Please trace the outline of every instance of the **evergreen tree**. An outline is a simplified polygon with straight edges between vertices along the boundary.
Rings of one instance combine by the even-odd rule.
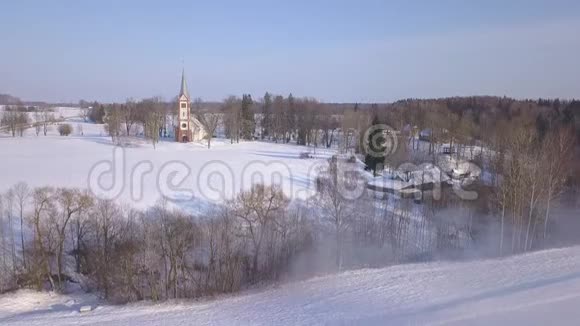
[[[266,92],[263,99],[262,108],[262,119],[261,128],[262,130],[261,135],[261,139],[271,134],[272,124],[272,96],[267,92]]]
[[[255,124],[254,115],[251,108],[253,101],[250,94],[244,94],[242,98],[241,108],[242,128],[242,137],[247,140],[251,140],[253,137],[255,129]]]
[[[288,105],[288,111],[287,111],[285,116],[286,120],[286,143],[290,142],[291,136],[296,129],[296,105],[295,100],[292,94],[290,93],[287,99]]]
[[[366,149],[365,164],[366,165],[365,169],[369,171],[373,171],[373,175],[376,176],[377,174],[377,170],[382,169],[384,162],[385,144],[385,140],[383,134],[383,130],[375,127],[380,124],[378,116],[375,112],[372,122],[371,128],[376,128],[371,131],[368,136]]]
[[[92,107],[90,108],[88,113],[88,117],[92,122],[99,123],[99,124],[104,123],[104,120],[106,112],[105,107],[101,104],[96,103],[98,102],[94,102]]]

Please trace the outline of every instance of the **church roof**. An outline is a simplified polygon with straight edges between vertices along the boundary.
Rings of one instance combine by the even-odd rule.
[[[180,98],[183,94],[184,95],[189,99],[190,99],[189,93],[187,87],[187,86],[184,69],[183,71],[182,69],[181,89],[180,90],[179,96]]]

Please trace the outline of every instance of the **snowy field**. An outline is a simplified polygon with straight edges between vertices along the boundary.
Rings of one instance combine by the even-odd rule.
[[[199,325],[415,325],[578,325],[580,300],[580,246],[539,252],[497,260],[478,261],[462,263],[438,263],[403,265],[374,270],[368,269],[321,277],[268,289],[215,300],[195,302],[142,303],[123,306],[112,306],[101,304],[91,295],[54,295],[23,291],[0,297],[0,324],[7,325]],[[77,311],[81,305],[90,305],[94,311],[81,314]]]
[[[56,131],[56,126],[52,126],[48,136],[36,136],[33,129],[28,129],[23,137],[12,138],[6,133],[0,133],[0,193],[22,180],[32,186],[61,186],[87,188],[106,198],[113,198],[136,207],[149,207],[163,196],[172,200],[180,207],[192,212],[203,210],[209,204],[222,202],[233,197],[243,189],[249,189],[254,182],[278,183],[289,197],[303,199],[314,193],[313,181],[319,169],[333,152],[317,149],[312,159],[300,159],[300,153],[310,151],[306,147],[262,142],[242,142],[235,145],[224,139],[214,139],[209,150],[206,143],[176,143],[169,139],[162,139],[155,148],[141,137],[124,140],[125,145],[122,149],[112,144],[110,137],[106,136],[103,126],[84,122],[78,116],[78,110],[61,108],[57,111],[76,129],[71,136],[61,138]]]

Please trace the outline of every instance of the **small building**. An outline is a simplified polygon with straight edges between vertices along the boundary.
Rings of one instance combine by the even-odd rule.
[[[189,94],[184,71],[182,71],[182,75],[180,92],[178,97],[177,126],[175,126],[175,138],[176,142],[183,142],[183,143],[203,140],[207,137],[207,133],[200,121],[191,114],[191,98]]]
[[[397,194],[404,198],[416,197],[424,191],[430,191],[447,187],[451,185],[451,178],[438,167],[432,164],[422,164],[424,165],[414,167],[410,166],[404,166],[381,178],[376,178],[367,184],[367,188],[379,192]]]

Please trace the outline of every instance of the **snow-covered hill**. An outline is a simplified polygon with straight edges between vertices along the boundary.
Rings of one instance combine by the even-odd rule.
[[[381,269],[352,271],[279,286],[262,291],[246,293],[238,296],[199,302],[174,302],[159,304],[142,303],[124,306],[99,305],[89,295],[67,296],[54,296],[23,291],[0,298],[0,324],[7,325],[167,325],[355,325],[578,325],[580,312],[580,247],[551,250],[502,259],[459,263],[437,263],[404,265]],[[90,304],[97,309],[80,315],[77,308],[83,304]]]

